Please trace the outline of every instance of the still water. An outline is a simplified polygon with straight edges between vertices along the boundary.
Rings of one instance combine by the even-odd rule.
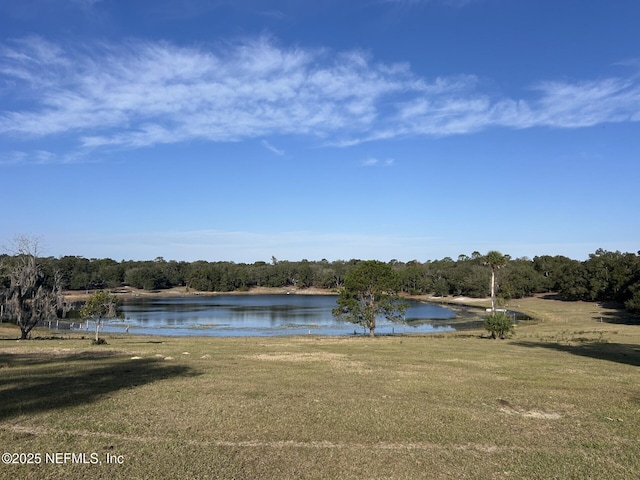
[[[125,320],[109,322],[105,327],[105,331],[124,332],[127,325],[130,334],[144,334],[186,336],[272,336],[315,334],[320,335],[348,335],[368,333],[361,326],[335,319],[330,312],[336,305],[336,296],[310,295],[216,295],[218,296],[162,297],[127,300],[121,308]],[[404,323],[392,323],[383,318],[377,320],[376,334],[431,333],[454,330],[463,326],[457,313],[441,306],[410,300]]]

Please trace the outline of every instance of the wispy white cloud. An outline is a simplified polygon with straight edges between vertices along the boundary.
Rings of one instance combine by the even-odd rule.
[[[609,78],[597,81],[589,81],[572,84],[564,82],[544,82],[533,87],[542,94],[541,98],[538,102],[533,123],[556,127],[586,127],[608,122],[637,121],[640,110],[640,86],[636,80],[630,79]]]
[[[58,164],[100,163],[100,160],[94,157],[88,157],[82,153],[76,152],[71,152],[63,155],[47,150],[34,149],[27,151],[16,151],[0,152],[0,165],[8,166],[9,165],[33,165]]]
[[[103,0],[70,0],[72,4],[74,4],[80,7],[85,9],[93,7],[96,4],[101,2]]]
[[[138,43],[97,48],[90,53],[75,51],[62,56],[60,48],[39,38],[28,38],[9,48],[5,47],[0,73],[5,77],[21,80],[17,94],[22,95],[30,104],[3,111],[0,117],[0,133],[35,137],[54,134],[75,133],[83,146],[90,147],[109,145],[136,147],[201,138],[213,141],[230,141],[279,133],[307,134],[323,137],[342,129],[367,130],[376,115],[376,102],[384,95],[404,89],[411,74],[406,70],[375,66],[360,52],[349,52],[328,60],[323,53],[281,49],[264,39],[244,44],[227,46],[226,51],[211,52],[197,49],[183,49],[167,44]]]
[[[493,126],[520,129],[536,127],[565,128],[586,127],[608,122],[640,121],[640,80],[634,76],[572,82],[547,81],[534,83],[527,98],[517,99],[483,93],[477,78],[472,75],[426,79],[415,75],[407,63],[386,64],[375,62],[367,52],[357,50],[337,53],[301,48],[283,48],[269,38],[219,45],[213,48],[177,46],[166,42],[131,41],[118,44],[96,44],[80,47],[61,46],[39,37],[27,37],[0,46],[0,135],[23,140],[62,135],[75,141],[77,150],[108,147],[133,148],[195,140],[218,142],[263,138],[275,135],[305,135],[331,145],[351,145],[367,141],[414,136],[441,136],[474,133]],[[265,140],[262,144],[278,155],[280,151]],[[61,159],[71,152],[60,152]]]
[[[28,154],[25,152],[19,152],[15,151],[13,152],[0,153],[0,165],[19,165],[27,163],[28,158]]]
[[[283,152],[285,151],[274,146],[269,142],[265,140],[262,140],[261,143],[266,149],[279,156],[283,156],[285,152]]]
[[[394,165],[395,161],[394,159],[387,159],[381,160],[377,158],[371,157],[369,157],[362,162],[362,166],[366,167],[370,167],[379,166],[389,167]]]

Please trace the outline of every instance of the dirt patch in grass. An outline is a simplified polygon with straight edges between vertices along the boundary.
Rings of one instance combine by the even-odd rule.
[[[255,355],[247,356],[248,359],[269,362],[313,363],[320,363],[334,370],[348,371],[360,374],[371,373],[372,369],[363,362],[354,359],[345,354],[341,354],[329,352],[282,352],[278,353],[264,353]]]
[[[561,414],[553,412],[545,412],[538,410],[527,410],[513,405],[508,401],[504,399],[498,399],[498,403],[500,406],[500,411],[507,414],[514,415],[519,415],[523,417],[529,418],[549,420],[556,420],[562,418]]]

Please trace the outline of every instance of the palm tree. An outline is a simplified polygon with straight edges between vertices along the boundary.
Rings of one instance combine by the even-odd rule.
[[[496,297],[495,280],[496,272],[500,269],[506,265],[509,259],[509,255],[504,255],[497,251],[489,251],[485,256],[483,260],[483,265],[491,267],[491,282],[490,286],[491,290],[491,297],[492,313],[496,313]]]

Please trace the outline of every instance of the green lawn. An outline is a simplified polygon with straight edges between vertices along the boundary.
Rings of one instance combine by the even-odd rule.
[[[424,479],[636,479],[640,468],[640,328],[618,311],[591,304],[527,298],[510,306],[533,315],[539,320],[517,328],[514,338],[502,341],[481,338],[482,332],[412,337],[178,338],[107,335],[108,346],[91,346],[89,339],[74,338],[16,341],[17,329],[5,325],[0,328],[0,440],[3,452],[40,454],[40,465],[0,465],[0,478],[67,479],[98,478],[155,479],[219,478]],[[64,453],[85,453],[87,464],[72,462]]]

